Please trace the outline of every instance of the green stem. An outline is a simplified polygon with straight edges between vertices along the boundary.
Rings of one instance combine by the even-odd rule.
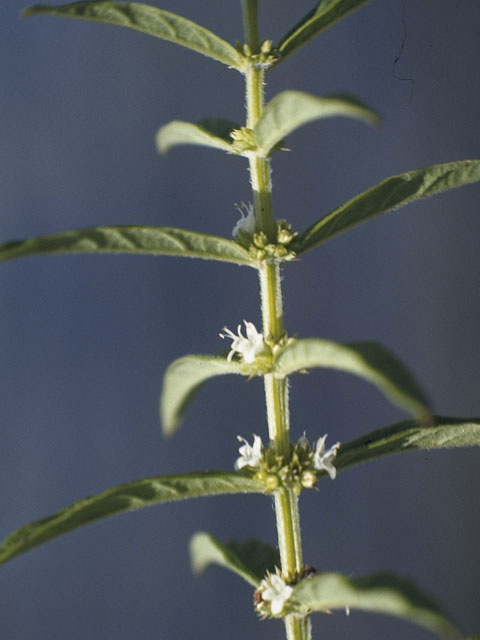
[[[281,288],[281,279],[280,270],[278,264],[273,264],[264,262],[259,270],[260,289],[261,293],[262,314],[264,337],[277,343],[284,333],[283,320],[283,310]]]
[[[258,231],[263,231],[270,242],[274,242],[276,233],[275,220],[273,215],[271,173],[270,160],[252,153],[249,158],[250,170],[250,176],[257,221],[256,227]],[[253,129],[260,118],[264,107],[264,70],[256,68],[252,63],[246,73],[247,128]]]
[[[281,487],[274,494],[276,518],[282,573],[287,579],[300,576],[303,568],[303,563],[298,504],[298,497],[291,487]],[[290,459],[290,433],[288,383],[286,379],[279,379],[268,373],[265,377],[265,392],[270,446],[288,463]],[[263,328],[263,334],[267,340],[276,343],[284,336],[283,313],[280,270],[278,263],[264,261],[259,269]],[[271,170],[269,158],[252,153],[249,158],[250,174],[256,217],[256,230],[265,233],[270,242],[276,242],[276,224],[273,212],[272,199]],[[264,70],[257,68],[252,62],[246,72],[246,85],[247,127],[253,129],[261,116],[264,108]],[[258,4],[257,0],[242,0],[246,40],[253,53],[258,49],[258,23],[257,16]],[[309,619],[287,615],[285,619],[287,640],[309,640],[311,636]]]
[[[254,53],[257,51],[259,42],[258,33],[258,0],[242,0],[242,5],[244,28],[246,42],[250,48],[251,52]]]

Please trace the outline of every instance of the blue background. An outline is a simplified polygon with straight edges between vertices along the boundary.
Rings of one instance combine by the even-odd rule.
[[[163,372],[171,360],[188,353],[215,353],[223,347],[217,332],[246,318],[260,325],[257,286],[254,270],[200,261],[144,257],[51,256],[1,264],[0,349],[0,537],[31,520],[43,517],[82,497],[141,477],[208,468],[232,469],[237,453],[236,434],[265,433],[261,381],[246,384],[234,377],[211,381],[198,397],[178,436],[163,440],[156,409]],[[217,116],[243,121],[243,78],[218,63],[149,36],[103,25],[41,17],[18,20],[23,0],[6,0],[0,7],[0,240],[6,240],[101,224],[174,225],[229,237],[237,217],[232,203],[250,199],[245,160],[200,148],[181,148],[162,158],[152,142],[157,128],[170,120]],[[302,49],[269,75],[268,98],[287,87],[321,95],[344,90],[355,93],[385,116],[380,131],[344,118],[319,122],[295,132],[288,141],[291,152],[274,156],[275,212],[301,230],[349,198],[392,174],[445,161],[480,157],[478,76],[480,4],[472,2],[378,0],[359,10]],[[279,622],[258,622],[251,606],[251,590],[235,576],[215,567],[198,579],[191,576],[186,549],[191,533],[204,529],[223,539],[256,537],[275,542],[274,516],[269,500],[258,495],[198,500],[142,510],[81,529],[20,557],[0,568],[0,622],[5,640],[151,640],[159,638],[279,638],[284,633]],[[437,414],[480,416],[480,308],[478,290],[479,185],[475,185],[408,207],[348,232],[287,268],[284,278],[286,324],[289,332],[341,341],[377,339],[401,356],[423,382]],[[480,592],[478,450],[407,454],[351,469],[301,497],[306,561],[321,570],[336,570],[357,576],[383,569],[395,570],[416,580],[446,605],[468,634],[480,631],[478,600]],[[363,433],[405,418],[372,387],[358,379],[327,370],[292,380],[293,436],[329,434],[329,441],[347,441]],[[314,618],[316,637],[364,640],[377,638],[424,640],[432,636],[401,621],[354,612]],[[185,15],[232,41],[242,38],[239,1],[165,0],[160,7]],[[315,3],[262,0],[262,35],[277,39]]]

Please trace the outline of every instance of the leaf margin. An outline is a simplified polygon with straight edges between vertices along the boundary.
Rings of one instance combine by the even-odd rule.
[[[384,572],[375,573],[359,578],[353,578],[337,573],[321,573],[304,580],[294,587],[291,598],[298,611],[308,612],[312,611],[327,612],[331,609],[351,608],[390,615],[401,618],[430,630],[449,640],[457,640],[460,636],[459,631],[450,619],[441,612],[437,604],[410,580],[392,573]],[[322,603],[313,601],[312,596],[308,599],[309,592],[314,591],[315,587],[321,592],[327,592]],[[303,603],[299,601],[299,595],[304,597]],[[374,606],[370,603],[374,600]]]
[[[298,256],[320,245],[334,237],[350,229],[385,213],[396,210],[415,201],[480,181],[480,159],[467,159],[433,165],[405,172],[388,177],[352,198],[312,224],[295,239],[294,248]],[[427,179],[432,181],[433,189],[427,184],[427,192],[423,195],[413,195],[386,206],[383,200],[380,206],[375,206],[373,212],[356,217],[349,223],[348,218],[357,212],[368,211],[368,203],[371,198],[379,195],[388,200],[389,195],[403,188],[407,188],[414,181],[423,181]],[[463,180],[456,179],[455,173],[461,171],[462,167],[472,176]],[[454,183],[444,188],[435,188],[436,184],[442,180],[449,182],[449,178]],[[397,183],[396,189],[391,188]]]
[[[276,46],[274,51],[278,52],[279,58],[276,62],[277,64],[319,35],[325,30],[370,0],[332,0],[329,1],[321,0],[315,7],[306,14],[284,35]],[[321,5],[327,5],[327,9],[322,13],[317,13],[319,9],[323,9]],[[327,12],[333,8],[333,15],[329,17]]]
[[[216,564],[232,571],[241,577],[257,589],[267,570],[273,569],[273,567],[266,566],[261,575],[245,563],[238,554],[238,548],[246,548],[247,546],[261,548],[264,554],[267,550],[278,557],[278,552],[268,545],[258,540],[248,540],[241,543],[234,541],[223,543],[214,536],[206,532],[201,531],[195,533],[191,538],[189,546],[192,569],[194,573],[201,573],[212,564]],[[279,562],[279,557],[275,559]]]
[[[159,405],[160,418],[164,435],[169,436],[175,433],[180,427],[186,410],[195,396],[206,381],[213,377],[230,374],[241,375],[251,377],[258,374],[255,365],[249,365],[236,360],[228,361],[226,357],[203,354],[187,355],[174,360],[167,368],[164,375]]]
[[[360,100],[351,94],[341,93],[320,97],[306,92],[294,90],[284,90],[272,98],[265,107],[261,117],[255,126],[253,132],[257,147],[255,152],[266,157],[283,139],[298,128],[316,120],[331,117],[351,117],[375,126],[380,120],[380,116]]]
[[[383,457],[409,451],[450,449],[480,446],[480,418],[455,418],[444,416],[432,415],[429,424],[413,420],[407,420],[379,429],[371,431],[342,445],[341,446],[335,460],[335,466],[338,471]],[[462,433],[457,439],[449,437],[450,433],[457,428],[470,426],[474,426],[477,433],[478,440],[469,444],[465,444],[465,440],[461,440]],[[447,439],[444,444],[436,444],[430,439],[438,436],[444,435]],[[391,447],[401,440],[401,446]]]
[[[254,479],[238,473],[219,471],[204,471],[153,477],[122,484],[111,488],[98,494],[81,499],[69,505],[52,515],[29,523],[18,528],[8,535],[0,544],[0,565],[15,557],[55,538],[87,524],[118,514],[157,504],[191,498],[237,493],[263,493],[264,487]],[[87,512],[93,509],[93,513],[84,521],[77,522],[82,513],[82,509]],[[96,510],[104,501],[107,511],[99,514]],[[155,497],[155,490],[159,495],[163,489],[164,497]],[[188,492],[188,484],[197,488]],[[53,526],[54,532],[48,533]]]
[[[359,342],[339,343],[322,338],[304,338],[294,340],[279,352],[275,357],[273,368],[275,375],[283,377],[314,367],[337,369],[360,377],[375,385],[390,402],[426,420],[429,418],[428,401],[412,375],[399,359],[378,343],[369,341]],[[394,375],[389,375],[388,370],[393,370]]]
[[[57,233],[37,236],[24,240],[8,241],[0,244],[0,262],[12,259],[47,254],[133,254],[197,258],[227,262],[243,266],[259,268],[246,249],[236,242],[222,237],[173,227],[159,227],[135,225],[120,225],[91,227],[75,230],[62,231]],[[139,248],[135,248],[135,243],[139,243]]]
[[[219,135],[211,125],[214,122],[223,124],[225,129],[230,124],[230,131],[238,129],[239,125],[231,121],[221,119],[204,119],[195,123],[178,120],[171,121],[158,129],[155,138],[155,143],[157,148],[160,153],[168,153],[173,147],[181,145],[190,145],[203,146],[218,149],[230,153],[234,153],[232,143],[232,139]]]
[[[246,61],[244,56],[229,43],[211,31],[189,19],[174,13],[147,4],[135,2],[111,2],[111,0],[88,0],[57,5],[35,4],[22,11],[21,16],[26,17],[43,14],[75,19],[97,22],[134,29],[193,50],[222,63],[243,73],[245,69]],[[168,27],[156,30],[146,26],[141,26],[143,21],[148,19],[167,22]],[[189,29],[196,37],[173,37],[168,33],[178,28],[188,34]],[[82,9],[86,10],[86,15],[76,14],[76,9]],[[210,47],[195,42],[210,41]],[[113,12],[117,13],[123,17],[112,18]]]

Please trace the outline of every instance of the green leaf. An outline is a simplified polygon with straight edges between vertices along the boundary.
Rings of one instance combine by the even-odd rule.
[[[293,27],[281,40],[276,49],[280,55],[280,61],[285,58],[296,50],[352,11],[367,3],[370,0],[321,0],[318,4]]]
[[[480,418],[456,418],[437,416],[432,416],[430,424],[426,425],[413,420],[404,421],[385,428],[373,431],[350,442],[342,445],[335,460],[335,466],[338,470],[373,459],[406,451],[480,446]]]
[[[200,531],[192,537],[190,544],[190,552],[192,567],[196,573],[200,573],[211,564],[217,564],[233,571],[255,587],[257,587],[265,575],[267,570],[273,572],[276,566],[280,566],[279,552],[270,546],[257,540],[249,540],[241,543],[233,541],[222,543],[212,535]]]
[[[148,478],[117,486],[97,495],[85,498],[68,506],[50,517],[35,521],[17,530],[6,538],[0,547],[0,563],[4,563],[12,558],[60,535],[103,518],[157,504],[197,497],[226,494],[243,493],[261,493],[263,488],[261,484],[240,474],[221,471],[209,471]]]
[[[276,96],[265,108],[262,116],[253,130],[259,153],[266,156],[284,137],[299,127],[314,120],[327,117],[346,116],[362,120],[370,124],[376,124],[379,120],[379,116],[353,96],[341,94],[321,98],[299,91],[284,91]]]
[[[192,123],[180,121],[173,121],[160,128],[156,136],[156,143],[158,150],[162,153],[166,153],[173,147],[179,145],[199,145],[216,148],[231,153],[232,151],[232,139],[229,133],[240,126],[228,120],[216,119],[206,119],[196,123]]]
[[[207,355],[190,355],[176,360],[166,369],[160,401],[160,415],[165,435],[171,435],[179,428],[185,411],[203,383],[211,377],[228,374],[250,375],[250,369],[243,363],[235,361],[228,362],[226,358]]]
[[[384,213],[395,209],[421,198],[425,198],[460,186],[475,182],[480,181],[480,160],[464,160],[436,165],[396,175],[388,178],[355,197],[314,224],[301,234],[295,246],[296,253],[302,253],[351,228]]]
[[[40,254],[97,253],[164,255],[199,258],[229,262],[241,265],[256,266],[246,250],[237,243],[227,239],[172,227],[122,226],[114,227],[98,227],[69,231],[18,241],[11,241],[0,245],[0,261]]]
[[[300,612],[315,611],[325,612],[329,610],[349,608],[396,616],[428,629],[443,638],[452,639],[459,637],[458,631],[449,619],[443,614],[435,603],[410,581],[389,573],[379,573],[357,579],[352,579],[337,573],[324,573],[301,581],[294,589],[291,598],[293,603]]]
[[[324,339],[312,338],[293,341],[282,350],[275,360],[274,371],[277,375],[287,376],[294,372],[316,367],[324,367],[338,369],[361,377],[372,383],[393,403],[415,415],[428,416],[427,402],[423,393],[411,375],[402,363],[394,356],[380,345],[373,342],[364,342],[350,343],[343,345]]]
[[[240,71],[244,70],[245,63],[244,58],[234,47],[210,31],[191,21],[173,13],[145,4],[132,2],[90,1],[76,2],[57,6],[37,5],[28,8],[23,12],[23,16],[43,14],[101,22],[118,26],[131,28],[186,47],[212,58]]]

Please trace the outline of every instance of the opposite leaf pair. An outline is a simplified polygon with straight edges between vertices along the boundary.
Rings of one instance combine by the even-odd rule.
[[[86,2],[77,2],[57,6],[35,5],[22,12],[24,16],[39,14],[46,14],[100,22],[133,29],[184,46],[216,60],[243,73],[248,63],[248,58],[242,52],[240,47],[236,48],[209,30],[179,15],[144,4],[133,2],[90,1]],[[273,53],[270,66],[277,64],[289,55],[349,13],[370,0],[321,0],[312,11],[305,16],[274,46],[268,47]]]
[[[258,269],[261,263],[253,259],[247,250],[236,242],[222,237],[171,227],[150,227],[133,225],[129,226],[99,227],[69,231],[18,241],[10,241],[0,245],[0,261],[42,254],[90,253],[95,254],[113,253],[118,254],[163,255],[198,258],[228,262],[242,266],[248,266]],[[396,175],[388,178],[355,197],[318,220],[295,239],[293,248],[299,256],[343,232],[386,212],[392,211],[412,202],[458,187],[480,181],[480,160],[464,160],[440,164]]]
[[[241,474],[222,471],[188,473],[148,478],[116,486],[97,495],[88,497],[70,505],[53,515],[23,526],[8,536],[0,546],[0,565],[23,553],[58,536],[104,518],[161,503],[205,496],[229,494],[261,493],[265,490],[261,483]],[[368,433],[357,439],[342,445],[334,462],[338,472],[355,465],[385,456],[408,451],[480,446],[480,418],[464,419],[433,416],[431,425],[425,426],[413,420],[406,421]],[[265,564],[262,571],[271,565]]]
[[[239,575],[257,589],[254,600],[261,615],[265,617],[281,617],[288,612],[302,617],[312,612],[328,613],[334,610],[345,610],[356,609],[396,616],[422,626],[447,639],[460,638],[457,629],[441,612],[435,603],[410,581],[389,573],[380,573],[356,579],[334,573],[318,573],[310,568],[303,575],[285,579],[275,571],[278,561],[278,552],[261,542],[252,540],[244,543],[233,542],[224,544],[209,534],[201,532],[194,535],[190,544],[191,561],[194,570],[199,573],[212,563],[226,567]]]

